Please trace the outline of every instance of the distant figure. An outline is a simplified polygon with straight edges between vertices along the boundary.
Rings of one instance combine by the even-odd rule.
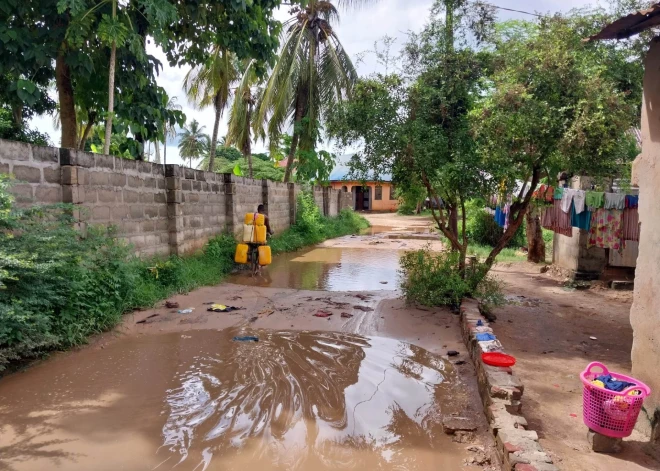
[[[268,216],[264,214],[264,212],[265,208],[263,204],[260,204],[257,209],[257,213],[264,215],[266,229],[269,236],[273,236],[273,232],[269,224],[269,220]]]

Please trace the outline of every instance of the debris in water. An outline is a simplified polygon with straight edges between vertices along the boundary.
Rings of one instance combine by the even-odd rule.
[[[447,353],[448,356],[451,357],[458,356],[460,353],[457,351],[453,350],[449,350]]]
[[[159,314],[152,314],[144,319],[137,322],[135,323],[138,324],[145,324],[149,318],[150,319],[159,316]]]
[[[370,312],[374,310],[372,307],[363,306],[356,305],[352,307],[357,310],[359,310],[365,312]]]
[[[347,312],[342,312],[341,315],[342,318],[352,318],[353,316],[353,314],[345,313]]]
[[[168,301],[166,301],[165,306],[169,309],[177,309],[180,307],[178,302]]]
[[[597,340],[597,337],[593,336],[590,336],[590,339],[593,340]]]
[[[187,308],[189,309],[180,310],[176,311],[180,314],[185,314],[192,313],[194,309],[195,308]]]
[[[370,295],[361,294],[357,294],[354,296],[364,301],[369,299],[372,296]]]
[[[312,315],[315,317],[325,318],[329,317],[333,315],[333,313],[327,311],[321,310]]]
[[[241,299],[243,298],[240,296],[233,296],[229,298],[229,300],[234,301]]]
[[[445,416],[442,423],[444,432],[449,435],[454,434],[459,431],[473,431],[477,429],[477,426],[475,421],[469,418],[461,417]]]
[[[230,312],[243,309],[242,307],[228,306],[220,304],[214,304],[212,305],[207,310],[207,311],[216,312]]]
[[[250,324],[251,323],[252,323],[256,322],[259,318],[256,316],[255,316],[249,319]]]
[[[458,360],[460,361],[457,361],[453,364],[456,365],[462,365],[466,363],[466,361],[462,360]]]
[[[233,341],[248,342],[259,342],[259,341],[258,337],[254,336],[237,336],[233,338]]]
[[[272,309],[265,309],[263,310],[258,312],[257,314],[260,316],[269,316],[274,313],[274,310]]]

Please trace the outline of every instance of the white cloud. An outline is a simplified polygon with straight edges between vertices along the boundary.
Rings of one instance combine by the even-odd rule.
[[[429,12],[434,0],[382,0],[369,6],[340,12],[341,22],[334,28],[343,45],[352,58],[361,53],[373,49],[373,44],[387,34],[397,39],[394,48],[397,52],[405,42],[408,31],[419,31],[429,19]],[[163,67],[157,78],[157,83],[166,90],[169,96],[176,96],[179,104],[186,115],[188,122],[195,119],[203,125],[208,134],[212,134],[214,119],[214,112],[212,108],[197,110],[187,101],[182,86],[183,78],[189,69],[169,66],[163,52],[151,42],[147,47],[147,51],[162,62]],[[537,0],[532,6],[526,0],[497,0],[492,2],[501,7],[527,11],[549,12],[566,11],[593,3],[581,0]],[[60,141],[60,132],[55,130],[50,116],[43,116],[32,119],[32,125],[41,131],[49,134],[53,143],[57,145]],[[363,76],[377,71],[379,67],[373,54],[368,54],[358,66],[358,72]],[[168,141],[167,163],[183,164],[176,146],[178,139]],[[530,18],[525,15],[498,9],[499,19]],[[288,7],[282,7],[275,15],[281,22],[288,18]],[[221,121],[218,136],[224,136],[227,131],[227,115]],[[261,141],[254,145],[255,152],[263,151],[267,147]]]

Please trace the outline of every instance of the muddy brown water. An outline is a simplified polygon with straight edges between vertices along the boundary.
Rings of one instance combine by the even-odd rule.
[[[317,247],[296,252],[281,254],[274,257],[271,265],[263,268],[260,276],[252,277],[246,269],[229,277],[228,282],[243,285],[282,288],[334,291],[361,291],[394,290],[399,287],[399,258],[404,252],[400,250],[380,250],[359,248]]]
[[[105,347],[66,354],[0,381],[0,469],[7,470],[231,470],[264,469],[270,470],[399,469],[411,470],[460,469],[463,446],[454,443],[442,431],[442,417],[448,410],[460,384],[451,364],[421,348],[393,339],[326,332],[250,330],[235,328],[121,338]],[[260,342],[232,342],[235,335],[257,335]]]

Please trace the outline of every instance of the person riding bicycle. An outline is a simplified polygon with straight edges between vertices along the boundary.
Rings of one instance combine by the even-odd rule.
[[[248,243],[249,249],[250,259],[252,267],[253,276],[261,272],[261,266],[257,263],[258,257],[258,248],[260,244],[251,242]],[[264,224],[266,228],[267,237],[270,237],[274,234],[270,226],[268,216],[264,212],[265,208],[263,204],[259,204],[257,209],[257,213],[264,216]]]

